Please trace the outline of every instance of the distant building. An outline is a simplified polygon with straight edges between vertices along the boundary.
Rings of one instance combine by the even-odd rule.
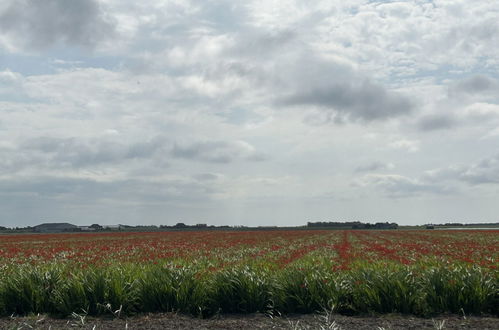
[[[398,224],[394,223],[389,223],[387,222],[383,223],[377,222],[379,223],[374,224],[374,229],[396,229],[398,228]]]
[[[392,223],[386,222],[382,223],[380,222],[373,224],[369,223],[365,223],[357,221],[351,221],[349,222],[307,222],[307,227],[318,228],[324,228],[347,229],[398,229],[398,223]]]
[[[116,225],[102,225],[102,229],[105,230],[122,230],[122,225],[118,225],[120,224]]]
[[[68,223],[45,223],[33,227],[34,232],[53,233],[60,232],[77,231],[78,227],[72,224]]]
[[[84,231],[95,231],[96,229],[96,228],[88,226],[78,226],[79,230]]]

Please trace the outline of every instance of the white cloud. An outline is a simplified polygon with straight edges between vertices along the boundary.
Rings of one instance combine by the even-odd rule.
[[[400,139],[401,140],[396,140],[389,143],[388,147],[395,149],[399,149],[404,150],[408,152],[415,152],[419,151],[420,147],[420,142],[416,140]]]

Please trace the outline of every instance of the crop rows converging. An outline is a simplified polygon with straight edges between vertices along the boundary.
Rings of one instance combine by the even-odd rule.
[[[202,316],[233,312],[306,313],[329,309],[345,314],[384,313],[405,313],[419,315],[429,315],[441,313],[497,314],[499,310],[498,260],[499,250],[499,230],[457,231],[416,231],[388,230],[384,231],[340,230],[271,230],[265,231],[203,231],[130,233],[86,233],[7,235],[0,236],[0,315],[43,313],[64,316],[75,312],[93,315],[112,313],[134,314],[143,312],[172,311],[184,312]]]

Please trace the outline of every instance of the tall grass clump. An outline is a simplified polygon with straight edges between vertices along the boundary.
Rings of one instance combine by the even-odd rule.
[[[422,289],[425,293],[425,299],[430,313],[443,313],[445,312],[458,313],[462,311],[475,314],[484,313],[499,313],[499,288],[497,278],[497,273],[485,272],[482,268],[474,266],[468,266],[457,265],[450,267],[438,267],[430,268],[422,275]]]
[[[138,280],[138,299],[141,311],[146,312],[169,312],[180,311],[198,315],[206,313],[209,303],[211,288],[209,279],[200,277],[196,269],[189,267],[173,268],[169,267],[147,266],[143,271]]]
[[[335,306],[337,310],[341,310],[345,311],[349,309],[347,296],[348,294],[348,283],[346,283],[344,274],[334,274],[330,271],[326,271],[323,269],[310,269],[298,267],[291,267],[282,271],[276,275],[276,285],[273,291],[273,300],[275,309],[283,313],[309,313],[324,310],[328,310]]]
[[[273,312],[286,313],[309,313],[332,309],[341,314],[396,313],[427,315],[450,312],[471,314],[498,313],[498,275],[496,270],[461,264],[452,265],[426,264],[405,265],[393,263],[361,262],[351,264],[348,269],[335,271],[326,263],[316,262],[314,266],[302,262],[279,268],[264,264],[242,264],[215,270],[204,267],[184,265],[177,267],[167,264],[146,264],[116,263],[105,266],[92,266],[74,269],[54,264],[35,267],[20,265],[0,274],[0,315],[43,313],[64,316],[81,312],[91,315],[113,314],[128,315],[144,312],[181,312],[201,316],[208,316],[218,312],[229,313]]]
[[[414,273],[413,269],[409,267],[401,265],[381,264],[374,264],[369,266],[361,264],[355,266],[355,270],[350,272],[351,300],[350,305],[355,312],[360,313],[371,313],[369,312],[384,313],[423,314],[425,310],[424,303],[424,291],[422,290],[421,281]]]
[[[54,292],[54,298],[56,302],[55,313],[63,316],[71,314],[73,312],[83,312],[90,315],[95,315],[104,314],[115,311],[119,311],[125,314],[132,314],[141,310],[139,304],[137,278],[140,272],[136,266],[121,267],[117,266],[106,268],[88,268],[83,271],[69,273],[66,278]]]
[[[53,313],[57,308],[57,304],[52,293],[60,286],[64,279],[61,268],[56,266],[54,267],[48,267],[32,268],[28,265],[21,265],[9,272],[8,276],[3,276],[0,285],[0,305],[5,313],[25,314],[32,313]]]
[[[212,281],[211,308],[214,311],[233,313],[243,313],[264,312],[272,309],[272,302],[271,297],[276,285],[275,280],[270,272],[263,268],[252,268],[248,266],[244,266],[231,269],[223,270],[215,274]]]

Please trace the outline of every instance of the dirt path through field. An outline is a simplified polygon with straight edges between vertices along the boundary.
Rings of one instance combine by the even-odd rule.
[[[285,317],[276,317],[272,318],[266,315],[259,314],[243,315],[223,315],[209,319],[200,319],[178,314],[169,313],[167,314],[153,314],[138,316],[126,319],[90,318],[82,318],[76,317],[69,319],[54,319],[43,316],[0,318],[0,329],[48,329],[52,330],[63,329],[177,329],[290,329],[294,330],[315,329],[355,330],[372,329],[413,330],[420,329],[468,329],[495,330],[499,329],[499,317],[466,317],[451,315],[440,316],[432,319],[395,315],[388,315],[377,317],[350,317],[339,315],[332,315],[328,318],[322,315],[297,315]]]

